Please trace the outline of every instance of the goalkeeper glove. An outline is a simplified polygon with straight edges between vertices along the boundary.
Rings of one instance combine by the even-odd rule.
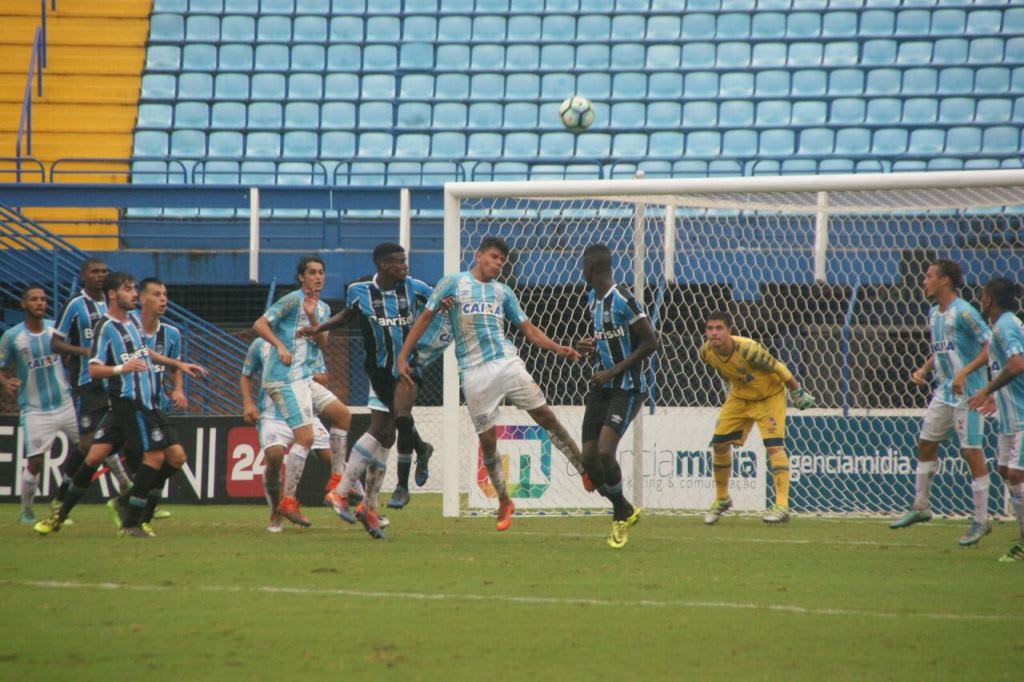
[[[798,410],[802,410],[814,407],[816,404],[816,399],[802,387],[790,392],[790,395],[792,403]]]

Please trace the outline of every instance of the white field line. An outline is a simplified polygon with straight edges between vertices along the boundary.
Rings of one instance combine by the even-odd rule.
[[[1024,615],[923,612],[899,612],[834,608],[814,608],[791,605],[712,601],[662,600],[616,600],[583,598],[501,595],[383,591],[371,591],[344,589],[295,588],[272,586],[254,586],[250,587],[210,585],[190,587],[111,583],[92,583],[69,581],[38,581],[2,580],[0,586],[52,589],[108,590],[113,591],[225,593],[276,594],[322,597],[341,597],[371,599],[397,599],[430,602],[448,601],[537,605],[669,609],[689,610],[708,609],[775,612],[802,615],[887,619],[915,618],[944,621],[1000,622],[1024,622]]]

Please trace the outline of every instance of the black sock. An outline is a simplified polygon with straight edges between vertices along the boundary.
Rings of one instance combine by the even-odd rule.
[[[133,485],[127,495],[126,513],[123,524],[125,528],[136,527],[140,524],[142,515],[147,504],[149,493],[155,481],[159,475],[160,471],[143,462],[137,470]]]
[[[87,464],[83,461],[77,470],[70,482],[59,512],[60,521],[64,521],[78,502],[88,489],[98,468]]]
[[[75,474],[84,461],[84,456],[79,448],[72,446],[62,466],[62,481],[58,489],[55,497],[56,501],[61,502],[65,500],[67,493]]]
[[[604,465],[604,483],[602,487],[601,494],[608,498],[613,504],[615,520],[624,520],[634,511],[632,506],[623,496],[621,469],[617,461],[613,457],[611,465]]]
[[[140,523],[149,523],[152,519],[156,509],[161,499],[164,486],[167,480],[176,473],[177,469],[165,463],[161,468],[152,486],[148,492],[146,504],[140,519]]]
[[[409,478],[412,464],[411,457],[417,437],[412,416],[397,416],[395,423],[397,434],[397,445],[398,453],[397,476],[398,486],[408,489]]]

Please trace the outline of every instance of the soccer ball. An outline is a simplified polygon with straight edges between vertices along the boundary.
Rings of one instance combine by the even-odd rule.
[[[559,114],[561,120],[564,126],[569,130],[575,132],[580,132],[586,129],[593,123],[595,115],[591,101],[584,96],[575,95],[563,101],[560,107]]]

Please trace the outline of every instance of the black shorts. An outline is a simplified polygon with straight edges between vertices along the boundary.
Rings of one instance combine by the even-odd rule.
[[[390,409],[392,409],[395,389],[400,379],[396,378],[390,369],[373,367],[366,370],[371,387],[379,400]],[[410,373],[417,387],[421,385],[421,380],[417,368],[412,367]]]
[[[177,432],[167,416],[162,410],[145,408],[142,404],[131,400],[115,398],[95,433],[94,442],[112,445],[114,451],[123,450],[126,454],[135,455],[154,450],[161,450],[179,443]]]
[[[585,443],[597,440],[602,428],[606,426],[614,430],[621,436],[638,413],[642,405],[642,397],[639,391],[630,391],[618,389],[596,388],[591,390],[586,399],[582,430],[582,441]]]
[[[101,420],[109,407],[108,395],[102,381],[93,381],[74,388],[72,392],[78,423],[79,434],[88,434],[96,430]]]

